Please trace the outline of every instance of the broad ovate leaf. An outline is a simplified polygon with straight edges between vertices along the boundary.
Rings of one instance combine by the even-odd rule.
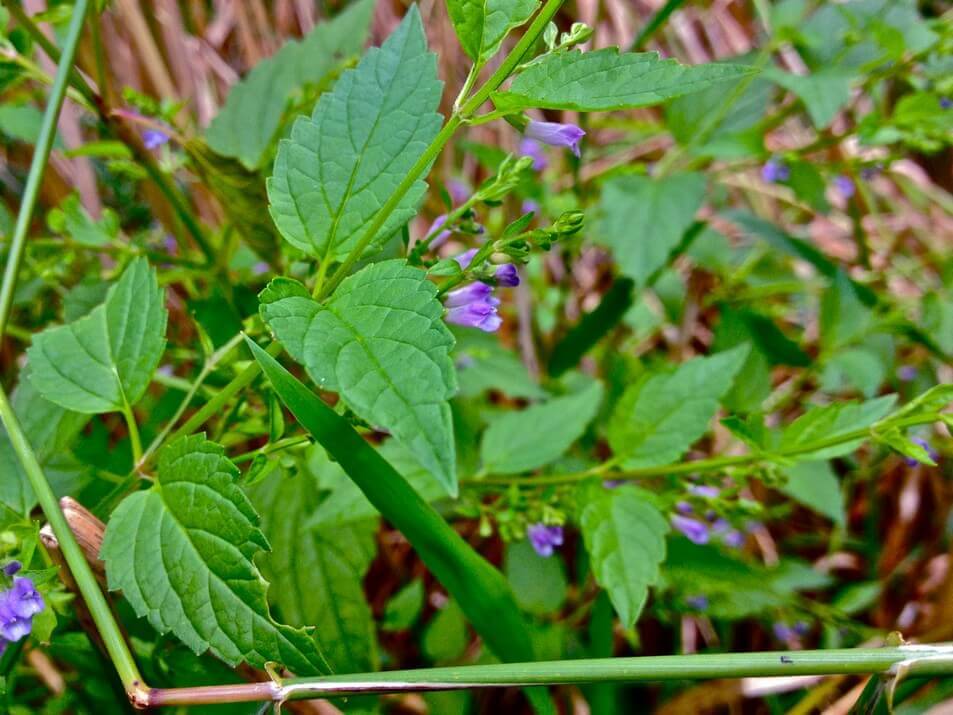
[[[281,142],[267,189],[273,218],[284,239],[309,255],[332,261],[344,259],[370,227],[375,215],[393,193],[439,131],[442,119],[437,110],[443,85],[437,78],[435,56],[428,51],[419,12],[412,6],[401,23],[380,48],[370,48],[356,69],[345,71],[331,92],[322,95],[311,116],[297,119],[289,138]],[[426,182],[418,179],[404,196],[366,249],[371,252],[413,216],[426,188]]]
[[[457,35],[464,50],[470,58],[476,62],[482,63],[489,59],[498,51],[503,40],[510,31],[526,22],[538,6],[537,0],[448,0],[447,7]]]
[[[35,336],[28,352],[31,369],[30,379],[33,386],[46,399],[70,410],[90,414],[124,410],[135,404],[144,394],[164,350],[167,315],[164,290],[159,287],[155,272],[143,257],[128,266],[117,283],[110,288],[104,303],[83,317],[69,324],[48,329]]]
[[[670,526],[657,508],[645,499],[638,489],[628,486],[606,489],[599,484],[583,488],[579,494],[580,512],[579,521],[586,548],[590,556],[592,570],[598,584],[606,590],[623,626],[629,628],[635,624],[646,601],[649,588],[658,581],[660,565],[666,554],[666,537]]]
[[[346,405],[368,423],[388,431],[411,452],[423,468],[431,472],[451,495],[456,495],[455,454],[449,399],[456,390],[456,379],[450,353],[455,340],[442,320],[443,310],[434,284],[427,280],[425,272],[397,260],[374,263],[346,279],[325,303],[316,302],[299,282],[283,278],[273,280],[260,296],[262,317],[292,357],[304,365],[313,381],[322,389],[339,392]]]
[[[232,667],[243,661],[258,668],[277,661],[299,675],[328,670],[310,633],[278,623],[270,615],[266,600],[267,585],[254,562],[255,556],[270,549],[253,506],[237,484],[238,470],[225,456],[222,447],[196,434],[170,443],[160,454],[157,479],[152,488],[129,495],[110,516],[100,555],[105,562],[110,590],[121,590],[137,614],[162,633],[171,632],[198,654],[209,650]]]
[[[346,60],[360,52],[367,38],[374,4],[373,0],[359,0],[332,19],[316,26],[300,41],[289,39],[274,56],[261,61],[231,89],[222,108],[207,129],[206,139],[210,147],[219,154],[237,159],[248,169],[257,169],[262,165],[281,125],[282,116],[293,92],[305,85],[317,85],[327,81]]]
[[[683,234],[694,223],[694,218],[704,199],[706,182],[702,174],[684,173],[658,179],[635,175],[619,177],[605,184],[600,206],[601,217],[596,235],[596,241],[610,248],[622,272],[640,285],[645,285],[651,275],[665,264],[670,254],[678,245]]]
[[[630,469],[662,465],[677,461],[708,429],[722,397],[728,392],[747,357],[749,349],[746,344],[708,357],[698,357],[685,362],[672,372],[650,374],[627,389],[616,405],[610,421],[608,436],[615,455]]]
[[[494,93],[491,98],[498,109],[506,112],[534,108],[560,109],[582,111],[602,111],[649,106],[751,73],[750,67],[719,63],[690,66],[683,66],[673,59],[662,60],[657,53],[620,53],[616,47],[587,52],[567,51],[547,55],[516,76],[508,90]]]
[[[316,639],[333,673],[361,672],[378,669],[378,661],[374,619],[364,594],[363,580],[376,552],[375,534],[379,520],[375,516],[343,525],[314,529],[307,527],[311,516],[323,501],[319,484],[309,473],[302,471],[292,476],[273,475],[248,490],[253,504],[261,516],[261,527],[272,546],[272,553],[261,561],[262,571],[271,584],[269,595],[282,621],[299,626],[314,626]]]
[[[603,391],[601,383],[594,382],[574,394],[556,398],[520,411],[507,412],[492,420],[483,437],[481,445],[481,456],[484,470],[491,473],[510,474],[532,470],[545,465],[559,458],[584,432],[587,425],[595,416],[601,401]]]
[[[868,428],[887,415],[896,403],[896,395],[890,394],[861,403],[853,402],[842,402],[812,407],[783,430],[778,447],[786,456],[812,460],[831,459],[849,454],[854,451],[868,438]],[[846,435],[859,432],[855,439],[845,440]]]

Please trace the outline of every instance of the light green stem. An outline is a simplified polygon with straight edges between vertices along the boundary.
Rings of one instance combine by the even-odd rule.
[[[131,406],[127,404],[122,411],[128,430],[133,460],[133,464],[137,465],[141,462],[143,454],[141,439],[136,418]]]
[[[940,676],[953,674],[953,647],[947,645],[898,647],[657,656],[460,666],[283,680],[279,682],[162,690],[150,692],[149,705],[157,706],[210,704],[224,702],[277,701],[376,694],[611,682],[630,683],[724,678],[850,674],[866,674]]]

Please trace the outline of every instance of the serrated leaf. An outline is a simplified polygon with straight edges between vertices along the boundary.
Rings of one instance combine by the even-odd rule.
[[[232,667],[243,661],[260,668],[270,661],[281,663],[299,675],[328,669],[308,632],[275,622],[269,614],[266,598],[267,584],[254,563],[253,558],[270,547],[258,524],[258,515],[236,482],[239,471],[225,456],[222,447],[196,434],[170,443],[160,454],[157,480],[152,488],[129,495],[110,516],[100,554],[105,563],[110,590],[121,590],[139,617],[145,617],[161,633],[172,632],[197,654],[209,650]]]
[[[796,75],[772,68],[765,73],[768,77],[799,97],[804,105],[816,129],[824,129],[831,123],[839,111],[846,105],[850,98],[851,74],[839,68],[826,69],[807,75]]]
[[[530,108],[560,109],[582,111],[604,111],[654,105],[675,97],[707,88],[717,83],[737,79],[752,72],[750,67],[718,63],[684,67],[673,59],[662,60],[657,53],[621,53],[614,47],[587,52],[568,51],[550,54],[530,66],[516,77],[507,91],[493,93],[492,99],[498,110],[513,111]]]
[[[943,409],[953,401],[953,383],[946,383],[933,386],[925,392],[912,400],[891,416],[891,420],[918,414],[931,414]]]
[[[379,520],[374,517],[322,529],[310,529],[307,524],[322,501],[318,482],[309,473],[303,472],[289,478],[274,475],[248,490],[252,502],[261,515],[261,527],[272,546],[272,554],[261,562],[263,575],[271,582],[270,598],[282,620],[295,626],[314,626],[316,639],[333,673],[361,672],[378,669],[378,661],[374,619],[364,594],[363,580],[376,552],[375,535]]]
[[[484,434],[481,445],[481,455],[484,471],[496,474],[510,474],[528,471],[545,465],[559,458],[584,432],[587,425],[594,417],[601,401],[603,391],[601,383],[593,382],[587,387],[574,394],[552,399],[542,404],[532,406],[520,411],[503,413],[492,421]]]
[[[670,373],[652,374],[628,388],[615,406],[608,428],[608,438],[614,452],[625,467],[630,469],[669,464],[681,458],[693,443],[707,431],[718,408],[719,400],[728,392],[747,357],[749,349],[746,344],[730,350],[689,360]]]
[[[448,0],[447,8],[460,43],[467,55],[476,62],[483,63],[494,55],[498,51],[503,40],[510,31],[526,22],[538,6],[537,0]]]
[[[868,428],[889,413],[896,401],[896,395],[891,394],[861,403],[851,402],[841,402],[810,409],[783,430],[779,444],[779,450],[799,459],[820,460],[843,456],[856,450],[867,438],[866,434],[855,439],[827,446],[823,443],[837,440],[849,433]]]
[[[887,445],[902,455],[917,462],[931,466],[937,466],[929,451],[919,443],[911,439],[904,434],[897,428],[893,428],[881,433],[874,435],[877,441]]]
[[[280,127],[282,115],[292,92],[306,84],[317,84],[327,79],[344,61],[360,52],[368,36],[374,0],[358,0],[332,19],[316,26],[301,41],[289,40],[272,57],[262,60],[230,90],[225,103],[207,129],[206,138],[210,147],[221,155],[236,158],[248,169],[258,169],[267,156],[267,151]]]
[[[625,176],[616,178],[605,185],[600,206],[601,217],[596,234],[596,241],[610,248],[622,272],[633,279],[638,285],[643,286],[651,275],[665,264],[670,254],[679,244],[681,237],[694,221],[694,217],[704,198],[706,182],[703,175],[691,173],[673,175],[659,180],[643,176]]]
[[[33,386],[48,400],[68,409],[89,414],[123,410],[136,403],[144,394],[164,350],[167,315],[164,290],[159,287],[155,272],[144,258],[139,258],[129,265],[118,282],[110,288],[104,303],[73,323],[48,329],[35,336],[28,353],[32,371],[30,377]]]
[[[368,228],[377,212],[393,193],[440,129],[442,118],[437,112],[443,84],[437,79],[435,56],[428,50],[418,10],[412,5],[402,22],[380,48],[370,48],[356,69],[345,72],[330,93],[323,94],[310,118],[302,117],[295,122],[290,138],[281,142],[268,188],[272,216],[283,237],[300,250],[327,261],[343,260]],[[367,250],[374,250],[414,215],[426,188],[426,182],[418,179],[386,221]]]
[[[669,531],[669,525],[657,508],[643,499],[636,490],[627,486],[607,490],[600,485],[590,485],[581,493],[580,525],[596,581],[608,594],[623,626],[629,628],[635,624],[646,601],[649,588],[659,580],[659,564],[665,559],[666,549],[665,537]]]
[[[427,280],[425,272],[396,259],[370,265],[343,281],[330,299],[322,304],[312,299],[302,284],[283,278],[272,281],[260,297],[262,317],[292,357],[302,363],[320,388],[339,392],[345,403],[362,419],[389,431],[413,453],[423,467],[432,472],[451,495],[457,494],[452,420],[448,401],[457,387],[450,352],[455,341],[443,321],[443,311],[435,285]]]

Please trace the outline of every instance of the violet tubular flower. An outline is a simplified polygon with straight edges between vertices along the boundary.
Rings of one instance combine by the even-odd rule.
[[[563,545],[564,534],[562,526],[556,526],[546,525],[542,523],[537,523],[527,527],[527,536],[532,546],[539,556],[544,557],[549,557],[553,555],[555,547]]]
[[[442,214],[435,218],[425,234],[425,238],[437,232],[434,238],[430,241],[429,248],[433,249],[439,247],[449,239],[452,233],[449,229],[438,231],[446,222],[447,218],[447,214]]]
[[[448,322],[469,327],[474,327],[487,332],[494,332],[501,326],[502,320],[497,313],[497,307],[500,301],[491,295],[492,289],[487,283],[476,282],[448,293],[445,304],[448,309],[447,318]]]
[[[709,539],[709,530],[707,525],[695,519],[679,515],[673,515],[671,518],[672,525],[687,538],[694,543],[699,545],[706,544]]]
[[[530,120],[525,130],[525,136],[536,141],[552,146],[569,148],[577,158],[581,156],[580,143],[586,132],[576,125],[542,121]]]
[[[169,135],[157,129],[147,129],[142,132],[143,142],[146,148],[151,151],[156,149],[169,141]]]
[[[14,578],[13,586],[0,594],[0,637],[8,642],[15,642],[20,640],[31,632],[33,616],[43,610],[44,602],[42,597],[35,587],[31,579],[23,577]]]
[[[763,165],[761,173],[762,177],[766,182],[773,183],[787,181],[790,177],[790,170],[788,166],[781,161],[775,158],[771,158]]]
[[[497,285],[505,287],[515,287],[519,285],[520,281],[517,269],[514,264],[504,264],[497,268],[494,275]]]
[[[848,176],[842,175],[838,175],[834,180],[834,187],[843,197],[848,199],[854,196],[855,190],[854,182]]]

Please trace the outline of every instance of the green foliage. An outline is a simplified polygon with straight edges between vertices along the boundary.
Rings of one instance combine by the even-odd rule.
[[[623,626],[630,627],[636,622],[646,602],[649,588],[657,583],[659,576],[659,567],[666,554],[665,537],[669,530],[668,524],[656,508],[640,490],[627,486],[606,489],[601,485],[591,485],[578,495],[580,506],[579,522],[597,583],[607,591]]]
[[[484,435],[481,444],[481,454],[484,470],[491,473],[508,474],[523,472],[541,467],[559,458],[583,433],[586,427],[595,415],[602,398],[603,391],[600,383],[594,382],[574,394],[553,399],[517,412],[507,412],[492,420]]]
[[[644,286],[650,277],[665,264],[687,229],[691,226],[704,198],[706,181],[701,174],[678,174],[658,180],[643,176],[623,176],[608,182],[604,188],[600,207],[601,221],[598,228],[597,240],[611,249],[620,269],[639,285]]]
[[[783,492],[800,503],[829,518],[837,525],[842,527],[846,526],[844,499],[837,477],[827,460],[797,462],[785,470],[787,481],[782,487]]]
[[[616,456],[626,468],[648,467],[677,461],[708,428],[722,397],[726,394],[748,355],[748,346],[742,346],[705,358],[696,358],[683,363],[675,371],[648,374],[628,388],[616,404],[609,426],[609,441]]]
[[[602,111],[649,106],[751,73],[749,68],[723,64],[684,66],[671,59],[661,60],[657,53],[620,53],[617,47],[586,52],[571,51],[550,54],[533,63],[516,77],[507,91],[494,93],[493,102],[499,110],[514,111],[532,107],[584,111]]]
[[[507,34],[513,29],[525,23],[538,7],[538,0],[450,0],[446,5],[462,47],[471,59],[482,64],[495,55]]]
[[[75,412],[96,413],[127,410],[142,397],[164,351],[167,314],[164,291],[158,285],[155,272],[144,259],[136,259],[124,272],[120,280],[109,290],[104,303],[73,323],[48,329],[36,336],[28,352],[31,369],[30,379],[34,387],[46,399]]]
[[[322,95],[310,118],[298,118],[288,139],[281,142],[268,188],[272,216],[283,237],[298,249],[325,262],[342,260],[355,246],[379,210],[440,129],[441,118],[437,111],[443,85],[437,78],[435,56],[428,51],[418,10],[413,5],[402,22],[381,47],[367,51],[357,68],[343,73],[331,92]],[[416,209],[427,187],[422,179],[415,182],[374,238],[367,252],[374,251],[416,213]]]
[[[895,395],[888,395],[862,403],[843,402],[813,407],[784,429],[780,438],[779,449],[790,455],[796,455],[798,459],[822,460],[850,454],[864,442],[867,429],[887,415],[897,400]],[[846,440],[845,436],[856,432],[862,433],[855,438]]]
[[[373,616],[363,593],[363,580],[376,552],[375,534],[378,526],[377,519],[371,518],[315,529],[307,525],[322,501],[319,483],[306,472],[285,478],[275,477],[264,480],[247,491],[252,503],[261,516],[261,528],[271,545],[272,554],[261,563],[263,574],[271,584],[269,596],[282,620],[293,625],[314,627],[314,636],[332,672],[341,673],[374,670],[379,666]]]
[[[261,315],[290,354],[305,366],[312,379],[322,389],[338,391],[347,405],[362,419],[392,432],[443,485],[451,495],[457,494],[452,423],[448,401],[457,386],[449,353],[455,341],[442,320],[442,309],[435,286],[425,279],[427,274],[400,261],[388,261],[366,267],[343,282],[332,298],[323,304],[311,299],[303,285],[287,279],[275,279],[261,295]]]
[[[280,128],[282,117],[292,93],[308,85],[319,86],[326,85],[347,60],[360,52],[368,36],[374,0],[358,0],[330,21],[318,24],[300,41],[290,40],[273,56],[256,64],[249,73],[231,89],[224,105],[207,129],[206,136],[209,146],[221,155],[238,159],[248,170],[261,168]]]
[[[231,666],[243,661],[260,668],[272,660],[302,675],[328,669],[310,633],[275,622],[269,614],[266,599],[267,584],[252,560],[270,546],[258,524],[258,515],[236,481],[238,472],[219,446],[198,435],[177,440],[162,451],[155,486],[128,496],[110,516],[101,551],[111,590],[121,590],[135,611],[161,633],[172,632],[197,654],[209,650]]]

